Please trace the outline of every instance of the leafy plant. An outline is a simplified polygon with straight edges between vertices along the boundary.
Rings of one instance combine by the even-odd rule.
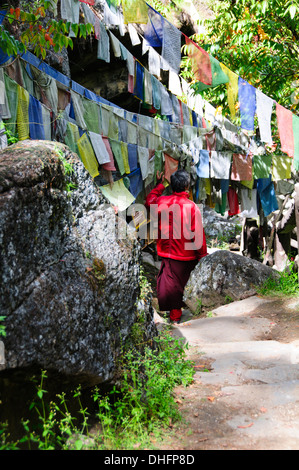
[[[4,336],[6,336],[6,332],[5,327],[4,325],[1,325],[1,322],[5,321],[6,316],[5,318],[5,316],[0,316],[0,336],[6,337]]]
[[[69,34],[71,31],[77,36],[86,38],[94,29],[93,24],[83,24],[71,23],[62,19],[56,20],[53,16],[53,6],[51,1],[46,1],[36,0],[32,2],[27,1],[22,3],[22,8],[9,8],[6,17],[9,23],[16,27],[20,32],[20,36],[18,40],[13,37],[2,24],[0,27],[0,47],[10,55],[16,55],[25,52],[29,45],[33,48],[34,54],[45,59],[47,51],[51,46],[57,52],[64,48],[73,47],[73,41]]]
[[[147,347],[142,354],[131,350],[124,352],[121,362],[121,379],[118,385],[114,385],[110,392],[102,393],[95,386],[91,397],[96,407],[92,412],[94,418],[98,419],[98,433],[92,432],[89,422],[91,411],[85,407],[81,398],[81,389],[80,385],[73,393],[73,398],[78,403],[76,417],[72,416],[68,401],[65,393],[58,394],[56,401],[47,402],[47,393],[45,383],[47,376],[46,371],[41,371],[40,381],[36,385],[36,395],[30,406],[30,410],[34,411],[38,418],[38,427],[32,425],[29,420],[23,422],[25,434],[17,443],[9,443],[5,425],[0,425],[0,449],[11,449],[26,446],[30,449],[49,450],[74,448],[78,450],[87,448],[102,449],[134,449],[142,447],[147,448],[152,447],[151,438],[159,434],[162,427],[181,419],[177,405],[174,399],[173,390],[176,385],[182,384],[186,386],[193,381],[194,370],[193,362],[186,360],[186,347],[181,340],[172,338],[167,331],[155,339],[156,349]]]

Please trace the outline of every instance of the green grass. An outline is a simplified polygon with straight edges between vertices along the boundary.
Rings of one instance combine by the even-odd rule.
[[[266,282],[262,286],[257,289],[257,293],[264,296],[285,296],[290,297],[295,296],[299,296],[299,291],[298,274],[293,267],[295,267],[294,262],[291,262],[289,266],[282,272],[277,274],[279,274],[277,279],[272,278],[268,278]]]

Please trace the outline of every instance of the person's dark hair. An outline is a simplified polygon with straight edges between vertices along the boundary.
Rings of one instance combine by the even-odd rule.
[[[189,173],[185,170],[184,169],[180,169],[171,175],[171,185],[173,192],[181,192],[186,191],[187,187],[188,189],[190,185],[190,177]]]

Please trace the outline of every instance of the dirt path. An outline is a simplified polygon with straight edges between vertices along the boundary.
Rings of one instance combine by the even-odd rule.
[[[173,328],[173,335],[183,337],[189,345],[188,357],[194,361],[196,371],[193,384],[187,388],[180,387],[176,388],[176,397],[183,419],[182,423],[174,428],[173,437],[161,444],[161,449],[178,450],[299,450],[299,298],[287,299],[263,299],[256,296],[245,300],[227,305],[214,310],[213,317],[187,321]],[[163,328],[163,319],[157,315],[158,326]]]

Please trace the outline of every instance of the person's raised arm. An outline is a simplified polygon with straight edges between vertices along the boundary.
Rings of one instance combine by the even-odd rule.
[[[153,204],[157,204],[157,199],[162,195],[165,189],[164,184],[163,186],[164,176],[163,172],[159,173],[157,170],[157,183],[155,187],[147,196],[145,202],[146,207],[148,207]]]

